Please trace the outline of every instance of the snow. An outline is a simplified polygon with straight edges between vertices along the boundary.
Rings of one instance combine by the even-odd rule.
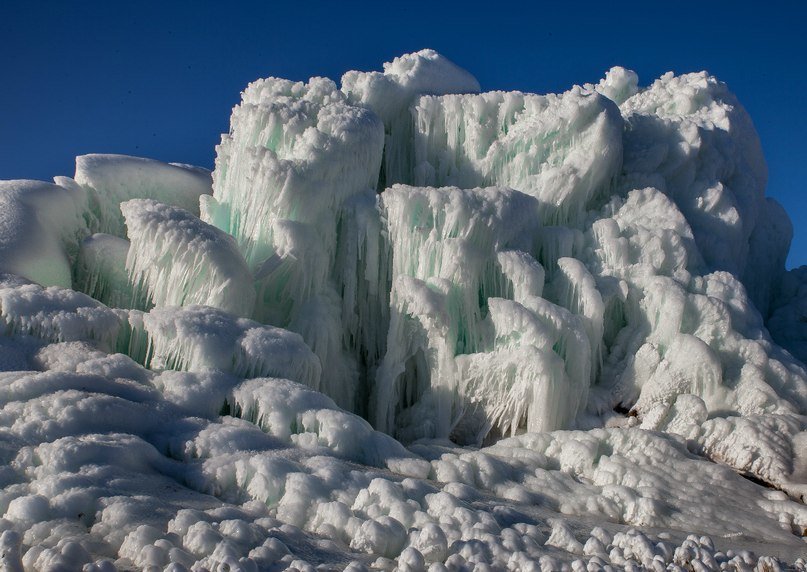
[[[482,91],[472,75],[430,49],[384,63],[383,72],[346,72],[340,85],[322,77],[299,83],[270,77],[248,85],[218,148],[215,171],[114,154],[78,157],[75,178],[0,182],[0,557],[4,570],[412,570],[807,570],[807,372],[805,364],[807,273],[783,268],[793,228],[781,207],[764,195],[767,170],[751,120],[726,86],[706,73],[663,76],[644,89],[633,71],[612,67],[602,80],[553,95]]]

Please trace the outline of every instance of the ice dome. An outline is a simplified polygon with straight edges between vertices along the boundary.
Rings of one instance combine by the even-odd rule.
[[[0,559],[7,570],[421,570],[780,569],[807,569],[807,349],[807,271],[784,269],[793,229],[782,207],[765,194],[767,168],[752,120],[727,86],[707,73],[666,74],[644,88],[633,71],[614,67],[599,81],[549,95],[482,90],[474,76],[431,49],[398,57],[378,71],[345,73],[339,84],[328,78],[256,80],[246,88],[216,151],[215,171],[120,155],[78,156],[75,175],[40,181],[0,181]]]

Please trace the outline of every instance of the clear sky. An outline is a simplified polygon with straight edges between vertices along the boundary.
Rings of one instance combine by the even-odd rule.
[[[796,231],[788,266],[807,264],[807,114],[804,103],[807,94],[807,3],[801,0],[756,2],[732,1],[546,2],[405,2],[236,2],[152,2],[1,0],[0,5],[0,178],[49,178],[74,172],[74,156],[92,152],[130,154],[211,167],[220,133],[227,131],[230,110],[249,81],[270,75],[302,80],[318,74],[338,80],[348,69],[373,70],[398,55],[430,46],[475,74],[484,89],[516,89],[541,93],[567,90],[574,83],[596,82],[613,64],[637,70],[643,86],[668,70],[682,73],[706,69],[727,83],[751,114],[760,135],[770,171],[768,193],[785,205]]]

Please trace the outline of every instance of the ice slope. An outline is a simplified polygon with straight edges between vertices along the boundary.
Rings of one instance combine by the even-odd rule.
[[[613,67],[603,79],[555,96],[481,91],[472,75],[430,49],[385,63],[383,72],[347,72],[339,86],[324,77],[298,83],[271,77],[248,85],[218,148],[213,180],[205,170],[132,157],[93,155],[78,157],[75,178],[0,182],[0,559],[7,570],[458,570],[766,570],[807,568],[807,372],[804,365],[804,272],[783,270],[791,233],[786,213],[764,194],[766,168],[751,120],[724,84],[706,74],[666,75],[644,89],[632,71]]]

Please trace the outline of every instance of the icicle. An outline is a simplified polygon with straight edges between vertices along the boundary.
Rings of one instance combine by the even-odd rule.
[[[76,288],[109,306],[117,308],[135,308],[146,309],[149,305],[148,299],[135,293],[126,270],[126,260],[130,244],[127,240],[111,235],[99,233],[85,239],[82,244],[76,267]]]

